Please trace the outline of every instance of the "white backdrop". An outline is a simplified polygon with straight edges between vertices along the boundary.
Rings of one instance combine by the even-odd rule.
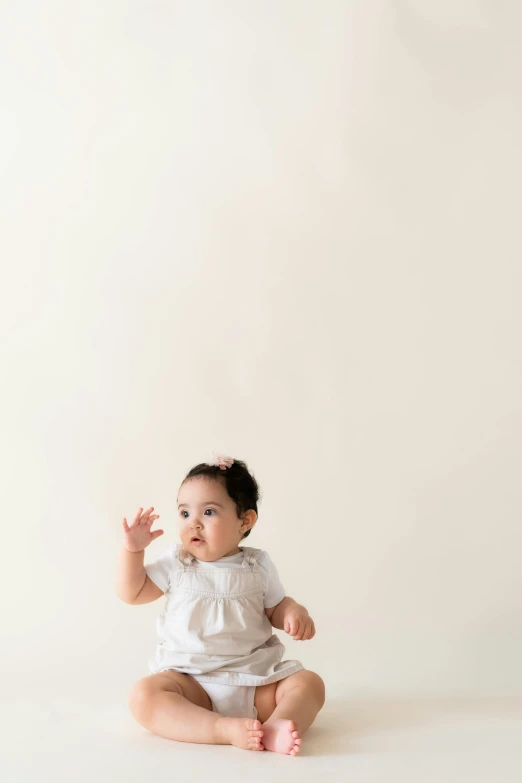
[[[153,504],[167,533],[148,549],[149,561],[176,539],[176,493],[185,472],[216,450],[246,460],[263,489],[258,525],[247,543],[269,550],[289,594],[307,606],[318,627],[314,641],[294,643],[282,631],[288,654],[323,675],[331,694],[339,686],[379,693],[522,692],[521,455],[522,420],[520,183],[522,174],[521,5],[490,0],[207,2],[55,2],[0,3],[1,145],[2,498],[3,502],[1,668],[8,681],[62,683],[115,683],[124,690],[145,673],[156,643],[154,623],[162,604],[126,606],[115,596],[114,577],[122,517]]]

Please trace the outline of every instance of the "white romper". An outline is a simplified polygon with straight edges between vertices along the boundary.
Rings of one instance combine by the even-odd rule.
[[[272,626],[265,613],[263,580],[257,562],[262,550],[244,546],[242,568],[197,568],[192,562],[196,559],[178,544],[169,576],[165,607],[157,619],[157,630],[160,640],[155,656],[149,661],[149,674],[156,673],[170,669],[188,674],[201,683],[210,697],[214,711],[233,717],[257,717],[254,700],[256,686],[278,681],[304,668],[300,662],[295,660],[281,661],[286,648],[272,631]]]

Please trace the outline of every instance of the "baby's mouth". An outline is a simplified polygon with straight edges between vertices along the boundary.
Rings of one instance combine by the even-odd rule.
[[[191,536],[190,543],[193,544],[200,544],[204,543],[204,540],[198,537],[194,536],[192,538]]]

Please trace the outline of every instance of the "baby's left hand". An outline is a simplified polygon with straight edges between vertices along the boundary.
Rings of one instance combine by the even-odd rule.
[[[288,610],[284,618],[283,626],[285,631],[296,640],[307,640],[312,638],[315,634],[315,627],[312,619],[304,607],[296,604]]]

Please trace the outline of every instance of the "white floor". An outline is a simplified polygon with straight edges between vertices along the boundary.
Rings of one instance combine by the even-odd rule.
[[[125,689],[88,688],[83,692],[62,692],[48,686],[30,688],[23,698],[4,688],[1,716],[0,780],[4,783],[35,783],[66,781],[146,783],[210,778],[214,781],[281,781],[298,776],[301,781],[344,780],[354,783],[411,783],[520,783],[522,779],[522,702],[503,699],[398,699],[352,696],[330,687],[327,704],[305,736],[300,757],[286,757],[267,752],[255,753],[229,747],[176,743],[151,734],[134,722],[127,709]]]

